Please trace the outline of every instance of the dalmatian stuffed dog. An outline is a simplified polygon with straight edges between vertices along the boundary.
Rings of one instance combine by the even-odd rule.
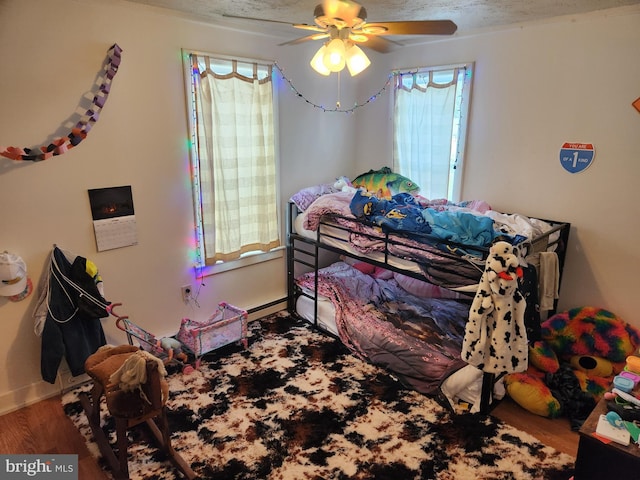
[[[461,356],[467,362],[485,372],[498,374],[526,371],[528,364],[528,345],[524,321],[526,303],[518,287],[518,280],[522,275],[522,270],[519,265],[519,260],[512,245],[503,241],[498,241],[490,249],[477,292],[472,303],[464,338]]]

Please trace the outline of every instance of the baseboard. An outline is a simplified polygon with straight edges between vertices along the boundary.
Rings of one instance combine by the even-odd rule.
[[[61,393],[59,384],[53,385],[44,381],[40,381],[0,395],[0,416],[12,412],[33,404]]]
[[[70,374],[69,370],[62,365],[57,376],[55,385],[44,381],[40,381],[6,393],[0,394],[0,416],[12,412],[36,403],[40,401],[63,393],[91,379],[85,374],[74,377]]]

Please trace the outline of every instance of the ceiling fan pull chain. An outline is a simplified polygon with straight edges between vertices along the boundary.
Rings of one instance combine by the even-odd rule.
[[[340,81],[341,77],[341,73],[339,70],[337,73],[338,93],[338,99],[336,103],[336,109],[340,109],[341,105],[340,99],[341,97],[341,83]]]

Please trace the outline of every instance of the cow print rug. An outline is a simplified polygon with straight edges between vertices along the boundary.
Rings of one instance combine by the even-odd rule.
[[[167,404],[173,446],[202,479],[270,480],[427,479],[523,479],[568,480],[573,473],[574,458],[544,445],[531,436],[485,414],[453,414],[432,399],[404,387],[385,371],[350,354],[341,343],[280,312],[249,324],[249,348],[245,350],[239,345],[231,345],[205,356],[198,370],[187,375],[179,368],[169,366],[170,397]],[[150,439],[146,426],[142,425],[129,430],[131,444],[129,462],[131,478],[152,480],[173,479],[181,477]],[[86,384],[65,394],[62,399],[65,411],[86,439],[88,447],[108,473],[108,468],[100,455],[78,399],[78,392],[89,390]],[[103,425],[115,443],[114,426],[103,410]]]

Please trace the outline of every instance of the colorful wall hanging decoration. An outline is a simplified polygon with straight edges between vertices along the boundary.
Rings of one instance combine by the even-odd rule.
[[[100,113],[105,104],[110,91],[111,85],[120,65],[122,49],[115,43],[108,51],[103,74],[99,77],[102,81],[90,107],[67,136],[56,139],[48,145],[37,148],[4,147],[0,145],[0,156],[19,161],[41,161],[65,153],[85,139],[90,130],[97,121]]]

